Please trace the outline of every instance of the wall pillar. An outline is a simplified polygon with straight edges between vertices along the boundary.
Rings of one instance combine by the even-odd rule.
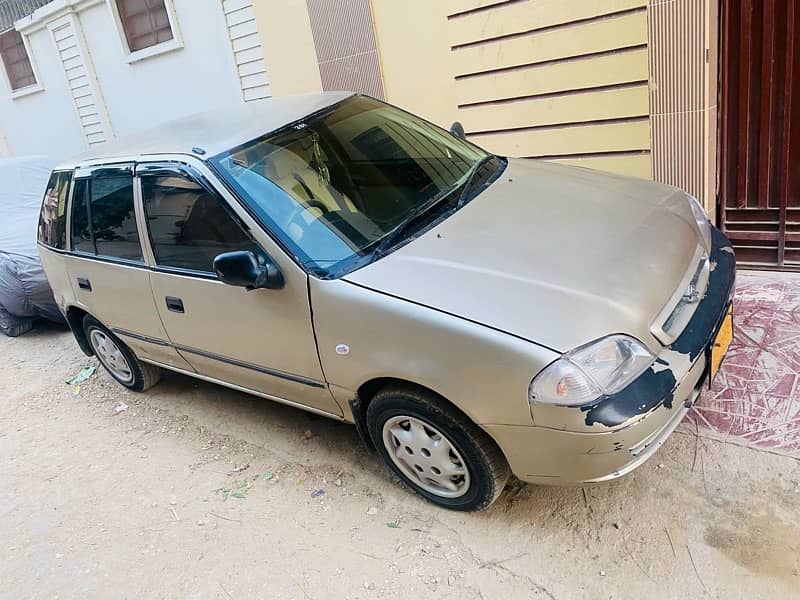
[[[255,15],[253,0],[221,0],[226,25],[244,101],[249,102],[267,98],[272,95],[269,78],[263,52]]]
[[[715,219],[717,170],[718,8],[715,0],[650,0],[648,9],[650,61],[650,116],[652,132],[652,153],[653,175],[656,180],[681,188],[698,198]]]
[[[66,84],[86,145],[90,147],[113,140],[115,136],[86,42],[80,20],[76,11],[77,0],[67,0],[62,6],[54,5],[53,11],[44,18],[37,18],[38,11],[17,23],[20,33],[27,35],[45,27],[49,32],[56,51]],[[102,3],[104,0],[87,0],[80,4],[81,10]]]

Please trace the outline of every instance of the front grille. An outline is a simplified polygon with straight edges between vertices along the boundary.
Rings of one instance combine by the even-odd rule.
[[[704,271],[709,267],[708,262],[708,258],[704,256],[699,262],[692,278],[689,284],[685,289],[684,293],[670,315],[662,326],[663,330],[672,337],[677,337],[684,328],[678,325],[684,321],[689,321],[685,317],[684,311],[694,306],[696,306],[705,294],[708,282],[708,278],[705,279],[705,285],[702,284],[701,280]]]
[[[655,321],[651,329],[652,333],[665,345],[671,344],[682,332],[690,320],[706,293],[710,277],[711,265],[706,253],[699,249],[695,257],[694,267],[689,278],[681,282],[680,291],[675,294],[661,312]]]

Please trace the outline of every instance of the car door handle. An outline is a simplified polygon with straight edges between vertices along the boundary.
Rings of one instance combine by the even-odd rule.
[[[181,299],[176,297],[165,297],[166,305],[168,310],[172,312],[181,313],[185,312],[183,303]]]
[[[81,290],[92,291],[92,288],[91,283],[88,279],[79,277],[78,279],[77,277],[78,286]]]

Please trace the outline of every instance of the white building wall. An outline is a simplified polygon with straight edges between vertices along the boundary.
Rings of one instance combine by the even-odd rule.
[[[10,156],[10,149],[8,146],[5,136],[1,130],[0,132],[0,157],[6,157]]]
[[[47,23],[47,28],[50,32],[61,62],[65,83],[78,119],[85,142],[90,147],[101,145],[113,139],[114,135],[108,117],[80,22],[76,14],[70,12]]]
[[[49,31],[45,27],[31,34],[29,40],[32,61],[35,61],[38,80],[42,89],[13,99],[6,77],[0,77],[0,129],[4,134],[9,153],[16,156],[39,154],[47,154],[57,159],[84,151],[86,147],[65,80],[62,64]]]
[[[252,9],[251,0],[172,0],[175,41],[163,45],[164,53],[156,46],[147,50],[145,58],[129,54],[108,0],[57,0],[15,24],[27,38],[43,90],[12,99],[7,85],[0,87],[0,131],[4,132],[11,155],[45,154],[59,160],[116,137],[123,137],[160,123],[198,112],[221,110],[248,100],[258,100],[270,95],[261,49],[256,36],[243,39]],[[72,35],[83,44],[73,50],[65,34]],[[249,71],[259,72],[257,77],[248,77]]]

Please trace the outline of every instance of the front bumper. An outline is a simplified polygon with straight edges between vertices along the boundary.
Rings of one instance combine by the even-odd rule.
[[[634,470],[652,456],[679,424],[708,379],[709,364],[707,350],[713,343],[729,309],[735,282],[735,258],[730,243],[722,233],[713,229],[712,269],[707,292],[684,331],[671,346],[665,348],[651,368],[625,389],[590,406],[575,408],[537,405],[534,411],[535,427],[493,425],[486,428],[503,450],[516,477],[529,482],[562,485],[603,482],[620,477]],[[579,417],[582,422],[579,428],[573,427]]]

